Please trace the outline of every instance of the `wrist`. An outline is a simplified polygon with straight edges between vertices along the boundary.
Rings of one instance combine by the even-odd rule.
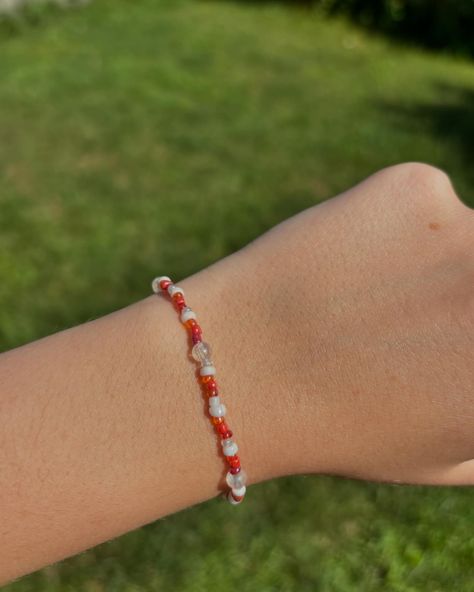
[[[280,288],[281,278],[258,270],[265,267],[265,260],[250,249],[245,249],[186,279],[176,282],[184,289],[187,302],[196,313],[203,330],[203,340],[211,345],[222,399],[227,409],[227,418],[239,447],[239,453],[250,484],[278,476],[302,472],[317,472],[327,470],[323,433],[324,421],[317,427],[320,400],[307,378],[310,373],[297,354],[301,346],[301,331],[290,322],[291,310],[287,310],[288,318],[275,312],[284,292]],[[195,374],[195,364],[189,357],[189,339],[175,312],[165,298],[153,296],[144,300],[141,306],[147,310],[148,323],[157,327],[160,322],[163,329],[158,337],[160,351],[164,348],[178,358],[165,365],[170,369],[169,384],[179,383],[178,389],[191,401],[195,412],[194,423],[207,441],[203,448],[217,464],[211,476],[216,484],[226,466],[216,447],[215,436],[209,422]],[[151,340],[152,347],[156,347],[156,340]],[[164,304],[167,312],[161,310]]]

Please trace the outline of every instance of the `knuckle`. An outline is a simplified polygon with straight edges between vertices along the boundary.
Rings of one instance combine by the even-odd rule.
[[[421,216],[438,215],[445,219],[462,218],[469,219],[473,224],[474,213],[458,196],[447,173],[441,169],[431,165],[418,162],[408,162],[389,167],[381,171],[392,189],[391,194],[405,203],[409,209],[415,209]]]
[[[411,196],[418,196],[424,198],[454,200],[459,200],[455,192],[449,176],[442,170],[434,166],[418,162],[407,162],[390,168],[390,174],[395,177],[395,181],[399,183],[399,188],[406,191]]]
[[[452,247],[465,254],[474,252],[474,211],[461,201],[456,193],[449,177],[444,171],[436,167],[419,162],[407,162],[382,169],[374,175],[369,182],[368,206],[377,211],[390,212],[393,220],[398,220],[407,232],[412,232],[416,238],[435,236],[439,238],[438,244],[452,254]],[[426,244],[434,245],[434,241],[428,240]],[[436,235],[431,232],[440,230]],[[429,229],[431,234],[425,232]]]

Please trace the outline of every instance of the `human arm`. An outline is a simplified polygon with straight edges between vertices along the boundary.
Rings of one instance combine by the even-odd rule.
[[[191,306],[195,309],[213,349],[222,393],[250,483],[294,473],[331,473],[367,479],[440,484],[474,484],[473,343],[474,214],[458,200],[443,173],[416,163],[382,171],[348,192],[285,221],[237,253],[181,282]],[[0,444],[2,463],[0,491],[0,582],[11,579],[217,494],[224,468],[187,353],[187,337],[169,303],[154,295],[117,312],[0,355]]]

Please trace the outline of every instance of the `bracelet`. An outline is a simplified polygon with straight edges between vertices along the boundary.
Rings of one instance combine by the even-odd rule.
[[[209,402],[209,416],[222,443],[222,450],[229,467],[226,477],[226,481],[229,487],[226,497],[231,504],[238,505],[244,498],[246,491],[246,473],[241,467],[240,459],[237,454],[238,446],[232,438],[233,434],[224,418],[226,411],[226,407],[221,401],[217,384],[215,378],[216,370],[210,357],[212,348],[202,340],[202,330],[196,319],[196,315],[192,309],[186,305],[183,289],[174,284],[172,280],[166,276],[156,277],[152,282],[153,293],[167,293],[180,315],[181,322],[189,331],[192,344],[191,354],[195,361],[200,364],[199,375],[202,386]]]

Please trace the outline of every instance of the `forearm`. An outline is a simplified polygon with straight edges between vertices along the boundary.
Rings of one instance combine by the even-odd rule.
[[[170,303],[160,296],[151,296],[143,301],[96,320],[0,355],[2,472],[0,488],[1,528],[0,580],[4,581],[73,554],[153,520],[216,495],[223,482],[225,468],[195,375],[195,364],[189,357],[189,339]],[[276,368],[274,377],[268,377],[272,352],[271,333],[260,303],[265,297],[265,287],[250,278],[246,255],[237,254],[180,283],[186,291],[188,300],[198,313],[207,340],[212,344],[222,395],[228,410],[229,421],[240,445],[240,454],[251,483],[295,470],[292,463],[298,452],[295,437],[301,438],[304,417],[296,401],[277,392],[278,378],[286,380],[285,368]]]

